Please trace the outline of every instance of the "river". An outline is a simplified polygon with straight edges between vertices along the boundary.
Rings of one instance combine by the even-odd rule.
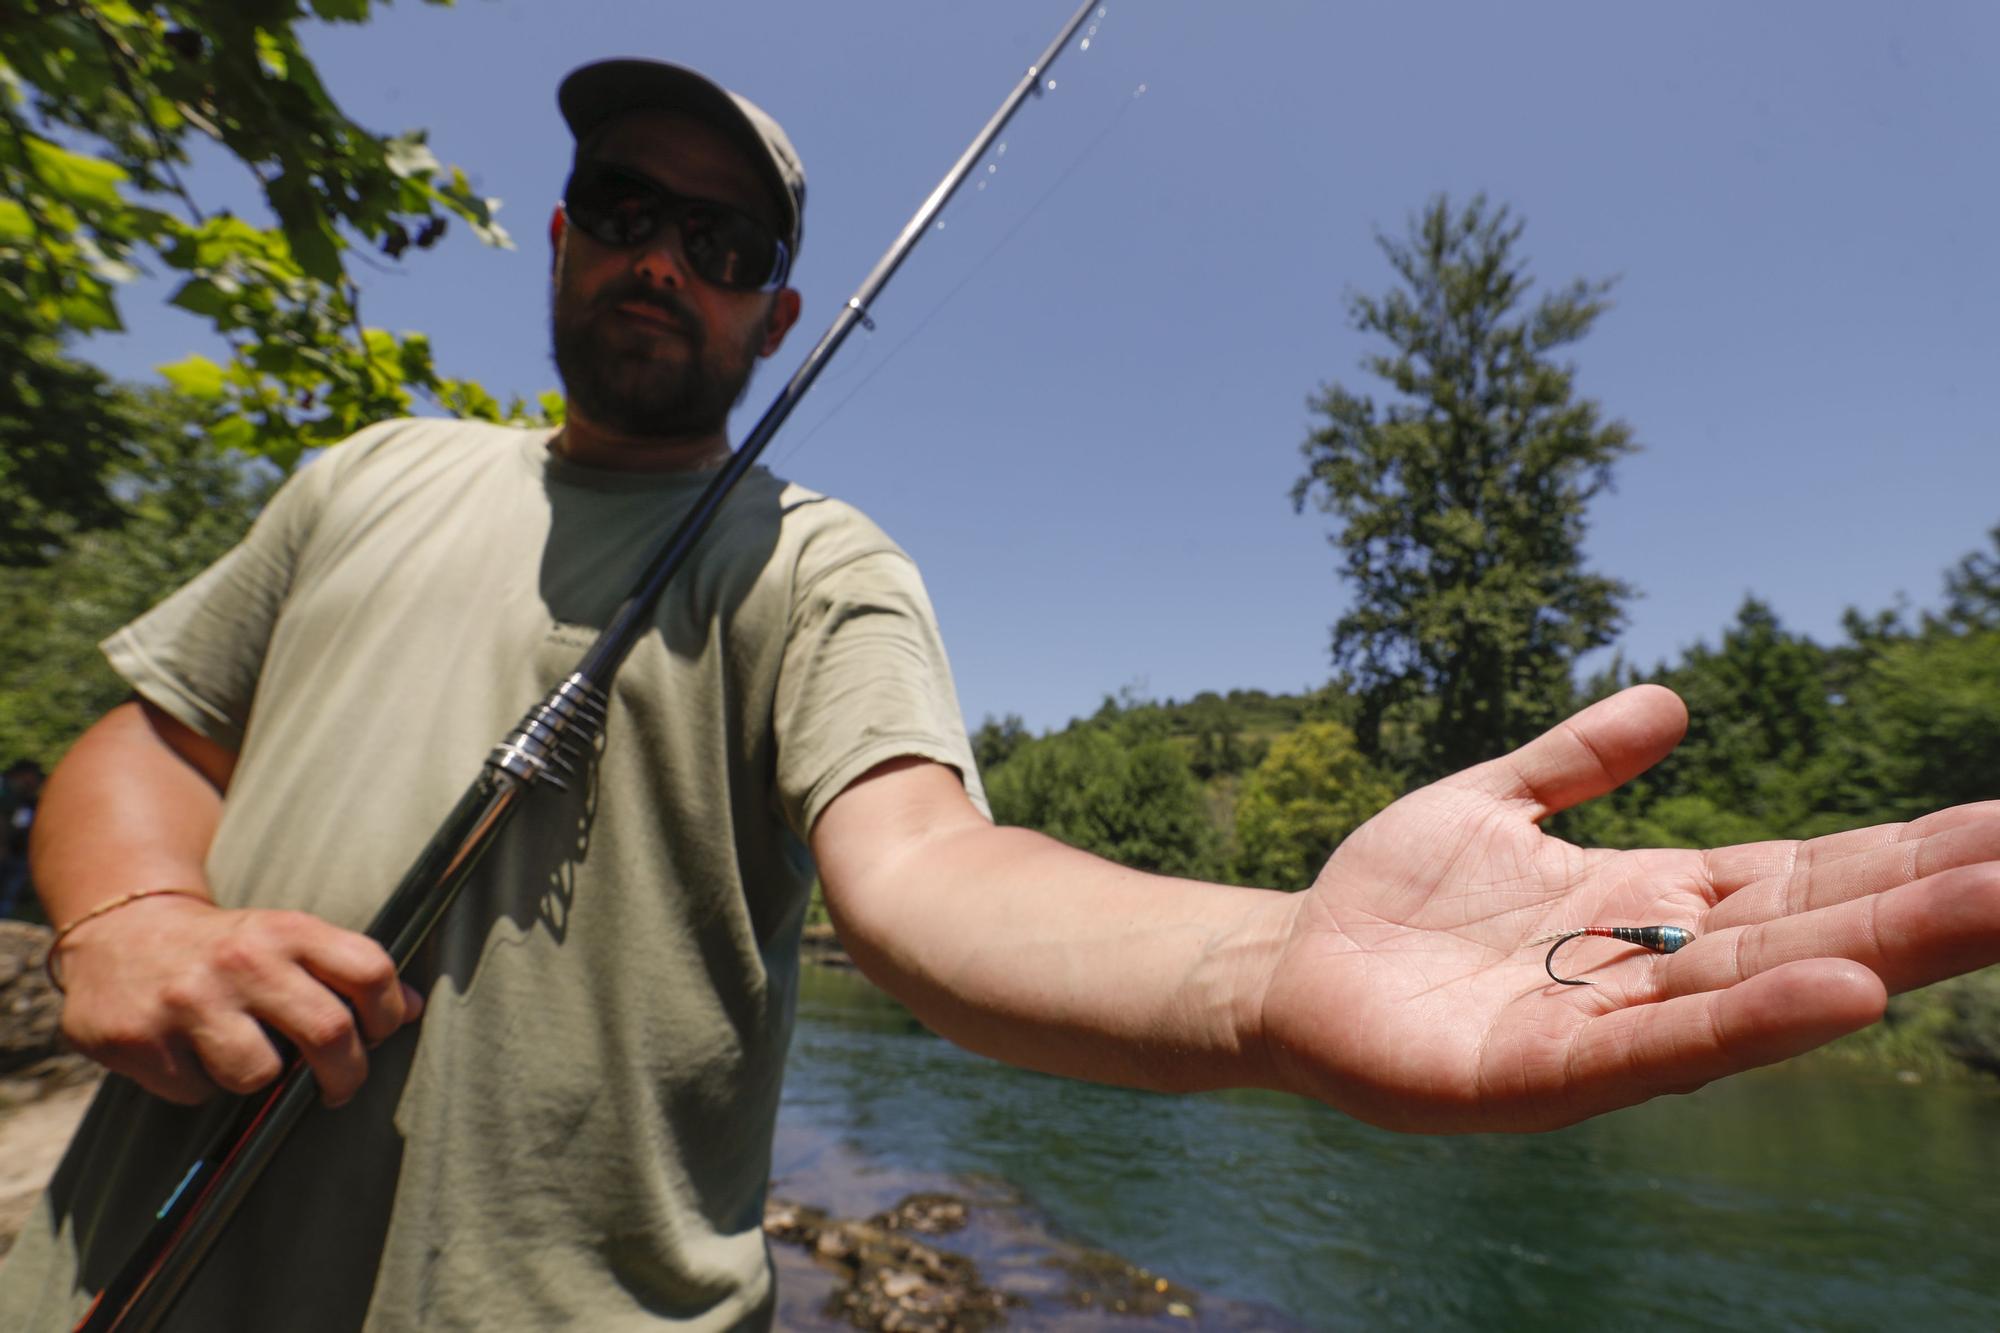
[[[2000,1092],[1990,1087],[1899,1083],[1816,1062],[1756,1072],[1549,1135],[1434,1138],[1387,1134],[1295,1097],[1254,1092],[1172,1097],[1106,1088],[1016,1071],[967,1054],[924,1031],[904,1010],[851,972],[807,967],[774,1164],[774,1192],[855,1215],[917,1188],[955,1188],[1009,1203],[1015,1227],[1110,1251],[1202,1294],[1201,1326],[1464,1329],[1992,1329],[2000,1324]],[[990,1240],[963,1247],[987,1264],[1007,1259]]]

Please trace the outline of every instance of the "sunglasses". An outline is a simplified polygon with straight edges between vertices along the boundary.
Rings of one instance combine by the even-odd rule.
[[[714,285],[735,291],[764,292],[782,287],[792,259],[787,246],[771,228],[748,213],[721,202],[683,196],[636,172],[608,165],[594,164],[578,167],[564,189],[563,208],[570,222],[597,243],[621,249],[646,243],[670,225],[676,229],[686,263],[697,276]]]

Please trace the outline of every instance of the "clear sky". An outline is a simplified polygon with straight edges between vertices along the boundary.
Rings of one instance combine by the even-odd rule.
[[[1328,628],[1346,604],[1322,515],[1290,510],[1311,393],[1327,380],[1372,392],[1344,297],[1391,281],[1375,242],[1436,194],[1486,192],[1527,222],[1522,249],[1546,288],[1576,277],[1618,277],[1614,307],[1575,352],[1580,387],[1644,444],[1591,511],[1592,566],[1642,589],[1620,647],[1647,666],[1718,635],[1748,592],[1766,598],[1790,627],[1830,641],[1846,606],[1935,605],[1943,572],[2000,521],[2000,274],[1990,238],[1999,213],[2000,7],[1982,3],[1534,3],[1113,0],[1085,51],[1071,46],[980,173],[914,255],[766,455],[779,472],[862,506],[920,560],[943,623],[969,721],[1017,712],[1036,730],[1060,726],[1126,686],[1158,699],[1242,686],[1294,691],[1326,680]],[[505,394],[553,387],[546,332],[547,217],[569,157],[553,91],[564,70],[602,55],[644,54],[696,65],[774,112],[801,150],[810,180],[800,328],[746,400],[745,428],[1072,9],[1071,0],[661,3],[644,0],[467,0],[445,10],[404,1],[365,26],[319,29],[308,42],[349,115],[383,132],[428,127],[435,150],[501,200],[517,249],[491,251],[457,228],[436,251],[380,273],[358,263],[368,323],[430,333],[442,368]],[[127,299],[128,335],[89,342],[83,353],[128,377],[211,345],[200,326],[141,289]],[[201,178],[227,194],[241,175],[217,164]]]

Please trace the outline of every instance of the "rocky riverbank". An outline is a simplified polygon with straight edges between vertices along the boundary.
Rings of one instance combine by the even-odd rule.
[[[1174,1328],[1282,1330],[1293,1326],[1272,1310],[1202,1300],[1196,1292],[1108,1253],[1057,1241],[1039,1230],[1009,1195],[975,1185],[964,1192],[926,1191],[906,1196],[890,1208],[861,1220],[838,1220],[819,1208],[773,1197],[764,1219],[780,1274],[779,1327],[787,1329],[857,1328],[888,1333],[951,1333],[1002,1328],[1078,1331],[1104,1328],[1110,1319],[1121,1329]],[[960,1245],[981,1254],[981,1261],[959,1251]]]

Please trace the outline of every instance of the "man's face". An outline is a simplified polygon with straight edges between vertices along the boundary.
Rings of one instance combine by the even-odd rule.
[[[796,294],[731,291],[702,280],[688,267],[677,228],[669,226],[636,246],[604,246],[571,225],[563,232],[554,279],[552,310],[554,355],[572,410],[599,428],[641,437],[696,436],[722,432],[729,410],[742,395],[757,358],[774,352],[797,312]],[[579,163],[602,163],[642,175],[680,195],[714,200],[751,213],[781,232],[777,209],[751,163],[714,129],[680,113],[652,110],[624,114],[589,138]]]

